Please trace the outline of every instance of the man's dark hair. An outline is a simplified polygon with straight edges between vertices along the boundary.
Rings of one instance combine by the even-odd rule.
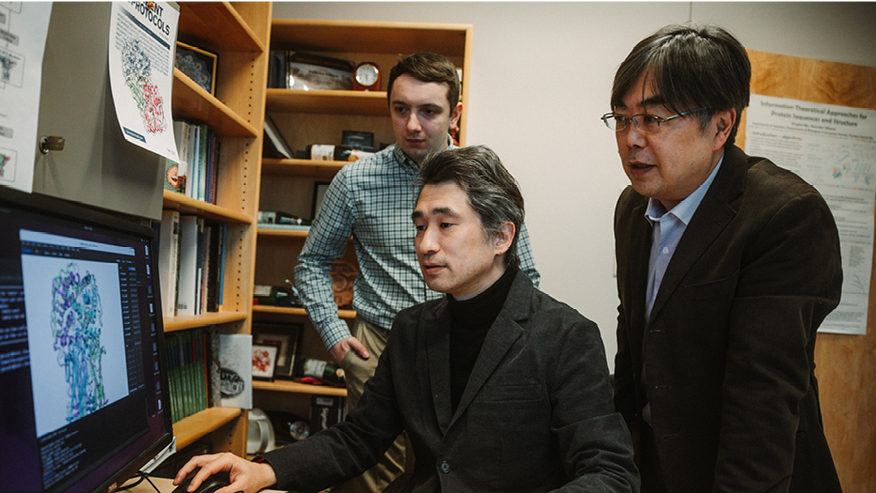
[[[424,52],[420,52],[406,56],[399,61],[390,71],[387,89],[387,99],[390,105],[392,91],[395,80],[401,75],[408,74],[423,82],[447,83],[447,97],[451,113],[459,101],[460,90],[461,86],[455,66],[450,60],[439,54]]]
[[[515,233],[510,246],[504,257],[506,267],[518,267],[517,244],[525,213],[524,208],[524,200],[517,182],[502,164],[498,156],[486,146],[471,146],[469,147],[448,149],[431,155],[424,162],[421,169],[421,184],[425,185],[453,181],[459,185],[467,195],[468,203],[481,219],[485,236],[489,239],[498,237],[503,223],[512,222],[515,227]]]
[[[645,81],[668,109],[680,113],[703,107],[710,109],[696,113],[699,118],[701,129],[705,129],[715,113],[735,108],[737,113],[735,124],[725,144],[730,145],[734,143],[742,112],[749,103],[751,68],[749,59],[744,47],[735,37],[723,28],[715,26],[690,26],[672,25],[665,27],[638,43],[619,67],[615,75],[611,98],[612,109],[623,105],[623,99],[636,82],[640,75],[645,74]]]

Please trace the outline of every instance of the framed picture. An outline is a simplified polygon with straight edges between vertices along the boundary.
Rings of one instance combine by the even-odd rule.
[[[315,181],[313,191],[312,214],[312,219],[315,219],[319,209],[321,206],[325,196],[325,194],[331,182],[323,181]]]
[[[303,325],[290,323],[268,322],[262,322],[254,321],[252,329],[253,345],[269,345],[277,348],[273,378],[293,378],[298,342]]]
[[[214,53],[181,42],[177,42],[174,66],[187,76],[199,86],[211,94],[215,96],[215,90],[216,68],[218,56]]]
[[[279,347],[275,345],[252,344],[252,375],[253,379],[263,379],[272,380],[274,377]]]

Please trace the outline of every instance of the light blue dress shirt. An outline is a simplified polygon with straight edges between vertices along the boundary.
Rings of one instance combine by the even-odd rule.
[[[693,216],[712,183],[723,161],[723,154],[718,163],[704,182],[692,193],[668,212],[658,199],[650,198],[645,217],[652,226],[653,230],[649,266],[649,277],[646,296],[646,323],[650,318],[651,311],[664,275],[679,242]]]
[[[658,292],[667,268],[681,238],[718,172],[723,161],[723,154],[718,163],[707,178],[697,189],[668,212],[659,200],[651,198],[645,213],[645,217],[652,226],[653,230],[649,266],[649,276],[646,294],[646,308],[645,319],[646,323],[650,320],[650,316]],[[651,425],[650,403],[646,403],[642,412],[643,420]],[[642,373],[642,380],[647,381],[646,369],[643,364]]]

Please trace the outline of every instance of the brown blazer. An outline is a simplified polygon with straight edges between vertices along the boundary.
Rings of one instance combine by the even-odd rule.
[[[717,176],[689,224],[666,271],[648,323],[644,319],[651,228],[644,217],[647,199],[628,187],[618,201],[615,218],[619,305],[615,404],[633,430],[643,424],[640,414],[645,402],[650,402],[654,434],[665,484],[670,492],[743,491],[803,491],[824,493],[841,490],[823,431],[813,362],[817,327],[840,300],[842,277],[838,232],[830,211],[819,193],[797,176],[764,159],[746,156],[738,147],[729,146]],[[647,388],[641,379],[643,361],[647,369]]]

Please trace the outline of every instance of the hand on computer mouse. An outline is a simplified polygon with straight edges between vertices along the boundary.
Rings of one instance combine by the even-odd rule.
[[[251,462],[230,453],[198,456],[194,457],[179,470],[173,482],[178,488],[173,493],[202,493],[201,486],[214,476],[224,472],[228,481],[227,485],[220,485],[213,490],[208,490],[212,493],[255,493],[276,483],[277,479],[273,469],[269,464]],[[181,490],[182,483],[188,483]]]
[[[229,472],[225,471],[222,471],[212,475],[202,481],[198,487],[194,491],[190,492],[188,491],[188,487],[199,471],[199,470],[188,475],[173,491],[173,493],[214,493],[221,488],[231,484]]]

